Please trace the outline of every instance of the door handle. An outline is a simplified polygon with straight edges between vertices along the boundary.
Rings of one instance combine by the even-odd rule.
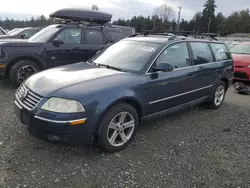
[[[214,72],[218,72],[219,71],[216,67],[214,70]]]

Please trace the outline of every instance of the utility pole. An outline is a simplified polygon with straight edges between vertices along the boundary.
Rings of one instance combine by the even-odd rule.
[[[181,9],[183,8],[179,7],[177,7],[179,8],[178,17],[177,30],[178,31],[179,31],[180,23],[180,22]]]
[[[211,6],[211,2],[212,1],[208,0],[208,18],[209,16],[208,25],[208,29],[207,33],[211,32],[210,31],[211,19],[211,9],[210,11]]]
[[[207,33],[211,32],[210,31],[211,19],[209,16],[208,30]]]

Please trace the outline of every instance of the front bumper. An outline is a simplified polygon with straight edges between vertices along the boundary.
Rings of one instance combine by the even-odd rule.
[[[246,67],[238,68],[236,66],[234,74],[234,80],[246,81],[250,81],[250,68]]]
[[[6,77],[6,65],[0,62],[0,79],[5,79]]]
[[[70,121],[64,120],[55,120],[47,117],[55,117],[55,114],[52,112],[40,112],[30,111],[24,108],[18,101],[14,101],[14,107],[16,115],[24,125],[26,125],[31,134],[37,137],[47,140],[55,142],[62,142],[72,144],[78,144],[83,143],[88,145],[93,143],[94,135],[93,127],[89,121],[85,117],[85,122],[82,124],[71,126]]]

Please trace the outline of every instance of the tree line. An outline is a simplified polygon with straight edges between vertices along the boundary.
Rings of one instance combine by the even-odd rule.
[[[215,14],[217,6],[216,5],[215,0],[206,0],[203,7],[203,11],[196,12],[191,20],[187,20],[183,19],[179,20],[175,17],[176,13],[172,7],[165,4],[155,8],[152,15],[147,17],[143,16],[134,16],[130,19],[119,19],[113,22],[113,24],[127,26],[135,27],[138,33],[144,30],[168,30],[173,31],[177,30],[184,31],[192,31],[198,33],[217,33],[223,36],[226,35],[236,33],[250,33],[250,14],[249,9],[234,12],[230,15],[226,16],[221,12]],[[29,20],[16,20],[10,19],[0,20],[0,26],[6,29],[20,28],[25,27],[44,27],[51,24],[55,23],[55,19],[47,18],[43,15],[36,18],[33,17]],[[93,4],[92,9],[95,10],[99,10],[99,6]]]

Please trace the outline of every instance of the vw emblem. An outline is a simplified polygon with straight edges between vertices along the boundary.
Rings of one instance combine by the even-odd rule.
[[[20,93],[20,100],[24,100],[28,94],[28,90],[25,88],[24,88],[19,91]]]

